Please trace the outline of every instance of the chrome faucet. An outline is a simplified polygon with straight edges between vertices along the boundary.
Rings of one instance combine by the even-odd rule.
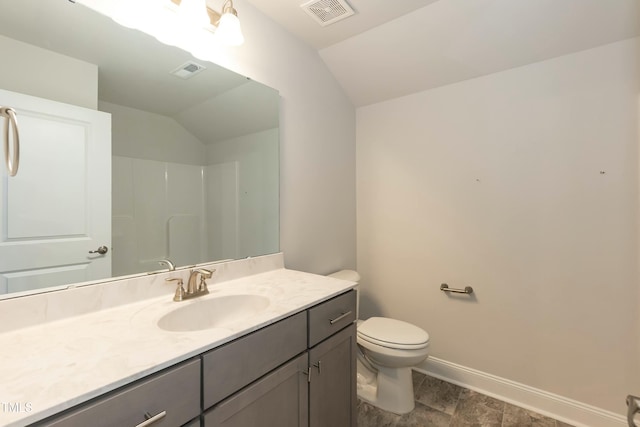
[[[174,298],[176,302],[185,300],[208,294],[207,284],[205,280],[211,278],[214,271],[216,270],[209,270],[203,268],[199,269],[191,270],[187,285],[186,291],[183,286],[183,280],[180,278],[166,278],[165,281],[170,282],[177,282],[176,292]],[[198,276],[200,276],[200,280],[198,282]]]
[[[163,259],[159,261],[158,260],[158,264],[167,266],[169,271],[175,271],[175,266],[173,262],[171,260],[167,259]]]
[[[191,271],[188,281],[187,288],[185,292],[185,298],[189,298],[201,295],[209,294],[208,293],[207,285],[205,280],[211,278],[214,271],[209,270],[205,269],[196,269]],[[198,276],[200,276],[200,279],[198,283]]]

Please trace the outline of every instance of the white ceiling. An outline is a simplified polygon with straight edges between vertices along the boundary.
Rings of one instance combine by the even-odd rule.
[[[323,28],[299,8],[306,0],[247,0],[269,17],[316,49],[356,106],[361,106],[548,59],[640,35],[640,0],[426,0],[418,1],[350,0],[356,14],[337,23]]]
[[[319,50],[366,31],[432,3],[437,0],[345,0],[350,7],[355,10],[355,14],[350,17],[324,27],[320,25],[302,9],[301,5],[307,3],[307,0],[247,0],[253,5],[280,25],[312,47]]]
[[[640,35],[640,0],[347,0],[357,13],[341,21],[323,28],[299,7],[307,0],[246,0],[317,51],[356,107],[366,105],[579,51]],[[186,82],[179,82],[167,74],[192,56],[176,48],[164,47],[163,52],[151,37],[139,37],[135,43],[131,41],[132,31],[119,28],[110,20],[95,14],[86,17],[83,8],[63,0],[50,1],[34,0],[0,0],[0,33],[99,65],[101,99],[176,117],[195,105],[212,107],[214,103],[204,101],[246,83],[244,78],[214,67]],[[185,91],[186,85],[196,89],[192,92]],[[223,117],[219,113],[208,117]],[[226,118],[220,126],[231,121]]]

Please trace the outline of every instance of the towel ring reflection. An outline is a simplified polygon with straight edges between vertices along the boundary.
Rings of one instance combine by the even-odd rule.
[[[20,141],[16,113],[14,109],[7,107],[0,107],[0,115],[6,119],[4,126],[4,146],[5,160],[7,167],[9,176],[15,176],[18,171],[20,159]],[[10,146],[9,142],[10,138],[10,134],[9,130],[10,126],[12,130],[13,140],[12,149],[13,155],[10,154]]]

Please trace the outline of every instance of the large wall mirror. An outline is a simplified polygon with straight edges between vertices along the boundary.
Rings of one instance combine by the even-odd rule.
[[[0,299],[63,287],[74,283],[100,282],[110,278],[156,271],[168,268],[159,262],[169,258],[177,267],[272,253],[279,251],[279,95],[275,90],[162,43],[145,34],[125,27],[86,7],[66,0],[0,0],[0,55],[3,59],[0,74],[0,105],[16,108],[21,138],[21,161],[17,176],[9,177],[4,164],[0,168]]]

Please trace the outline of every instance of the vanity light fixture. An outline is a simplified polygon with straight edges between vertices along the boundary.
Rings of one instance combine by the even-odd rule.
[[[170,0],[175,4],[179,6],[177,12],[181,18],[197,26],[206,28],[209,25],[215,27],[215,37],[223,44],[231,46],[238,46],[244,44],[244,37],[242,33],[236,9],[234,8],[232,0],[225,0],[220,13],[208,7],[205,0]]]
[[[222,12],[217,12],[206,4],[215,0],[73,0],[73,2],[81,4],[111,18],[120,25],[149,34],[164,44],[177,47],[191,53],[195,58],[216,63],[228,60],[226,49],[219,49],[224,46],[238,46],[244,43],[244,39],[232,0],[222,0]]]
[[[209,17],[206,12],[207,8],[205,0],[183,0],[177,4],[179,4],[178,11],[178,15],[185,23],[199,27],[204,27],[210,23]]]
[[[244,44],[244,37],[242,33],[236,9],[233,6],[232,0],[226,0],[223,6],[222,14],[218,22],[216,34],[219,34],[220,39],[232,46],[238,46]]]

